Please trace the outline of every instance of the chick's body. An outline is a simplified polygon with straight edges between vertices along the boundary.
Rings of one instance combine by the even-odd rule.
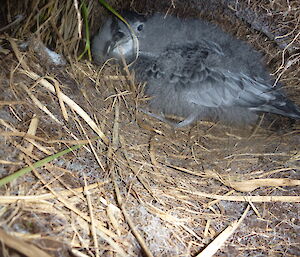
[[[147,81],[146,94],[152,97],[150,101],[150,107],[160,114],[171,114],[184,117],[183,121],[177,124],[178,127],[187,125],[198,119],[219,119],[227,122],[244,123],[256,121],[257,111],[270,112],[298,119],[300,118],[300,109],[294,103],[287,99],[279,89],[273,87],[273,81],[261,61],[261,55],[247,44],[229,35],[216,26],[201,20],[187,19],[181,19],[171,16],[164,17],[160,14],[156,14],[150,17],[146,17],[130,13],[123,16],[130,24],[135,36],[131,32],[122,21],[115,19],[109,19],[93,40],[93,56],[99,64],[110,58],[122,59],[122,54],[126,60],[130,62],[137,58],[132,66],[139,81]]]

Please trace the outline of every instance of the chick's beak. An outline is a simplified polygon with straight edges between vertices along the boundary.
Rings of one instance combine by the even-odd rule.
[[[108,46],[107,51],[107,55],[117,59],[120,60],[125,57],[126,62],[130,62],[135,58],[136,52],[136,47],[133,38],[129,35],[125,35],[125,34],[121,32],[117,32],[113,37],[113,39]]]

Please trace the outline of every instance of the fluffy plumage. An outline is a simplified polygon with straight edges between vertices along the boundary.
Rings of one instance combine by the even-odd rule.
[[[110,18],[99,31],[93,40],[92,48],[93,56],[97,63],[102,63],[111,57],[120,60],[123,56],[127,62],[135,61],[131,67],[135,69],[137,78],[141,81],[147,81],[146,94],[153,98],[150,101],[150,107],[161,115],[155,115],[164,121],[163,115],[168,114],[184,117],[184,120],[175,125],[179,127],[187,125],[199,119],[211,119],[237,123],[246,123],[255,121],[257,117],[257,112],[269,112],[300,120],[300,108],[286,98],[278,87],[273,87],[273,80],[269,75],[261,61],[261,55],[247,44],[229,35],[216,26],[201,20],[191,19],[181,19],[171,16],[165,17],[159,13],[150,17],[146,17],[132,13],[124,13],[123,16],[130,24],[132,31],[121,21],[116,18]]]

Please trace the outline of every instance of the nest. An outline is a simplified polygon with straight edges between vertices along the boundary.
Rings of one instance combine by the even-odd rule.
[[[198,122],[192,126],[177,130],[138,111],[147,99],[143,94],[144,84],[138,84],[128,69],[108,64],[100,68],[88,59],[77,59],[83,48],[84,25],[78,1],[8,1],[1,8],[0,29],[1,80],[0,89],[0,175],[4,178],[21,170],[23,176],[2,185],[0,189],[1,252],[3,256],[195,256],[210,256],[216,252],[216,256],[300,256],[299,204],[300,200],[299,179],[300,144],[299,122],[269,114],[263,115],[255,126],[233,127],[211,122]],[[283,84],[290,98],[300,105],[300,59],[299,4],[295,1],[241,1],[238,6],[229,1],[222,1],[215,12],[208,12],[214,3],[191,1],[184,3],[166,1],[159,5],[155,1],[137,2],[111,2],[120,9],[128,8],[145,13],[158,11],[184,16],[202,17],[219,24],[223,29],[248,42],[264,54],[271,73]],[[90,32],[93,34],[108,14],[95,0],[87,3]],[[59,156],[54,155],[67,149],[69,153]],[[39,162],[52,155],[53,161]],[[203,11],[189,7],[193,3]],[[31,172],[22,170],[28,166]],[[80,148],[69,149],[79,144]]]

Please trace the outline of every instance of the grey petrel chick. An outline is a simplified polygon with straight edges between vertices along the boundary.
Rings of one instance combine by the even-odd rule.
[[[130,68],[135,69],[137,80],[147,82],[145,93],[152,98],[149,103],[151,109],[160,114],[155,117],[165,120],[164,115],[176,115],[185,119],[175,125],[181,127],[200,119],[205,120],[209,119],[225,121],[231,123],[247,123],[254,122],[257,118],[257,112],[269,112],[300,120],[300,108],[287,98],[279,88],[273,86],[274,81],[262,63],[262,55],[247,44],[224,32],[217,26],[198,19],[181,19],[171,16],[164,17],[161,13],[148,17],[129,12],[124,12],[123,16],[131,26],[130,30],[125,23],[115,17],[107,20],[94,38],[92,44],[92,51],[95,61],[100,64],[111,58],[119,60],[125,59],[127,63],[133,62]]]

